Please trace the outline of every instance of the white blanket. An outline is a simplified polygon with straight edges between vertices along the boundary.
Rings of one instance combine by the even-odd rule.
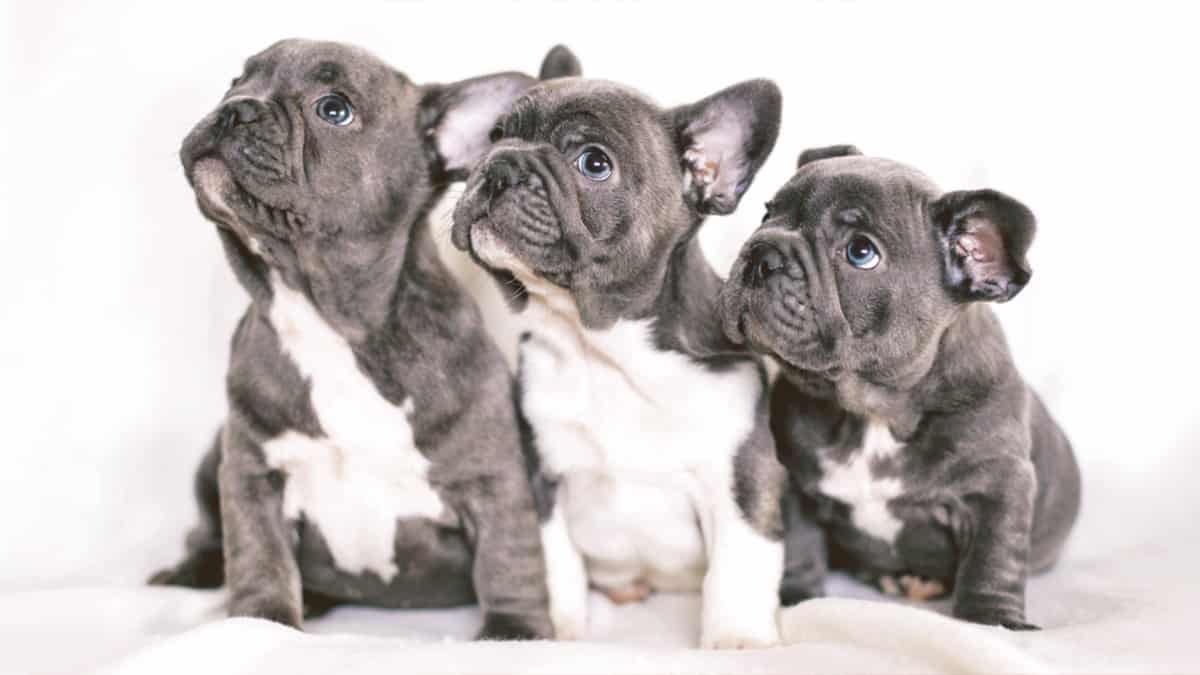
[[[1017,633],[967,624],[944,617],[945,601],[924,606],[890,600],[840,574],[830,581],[831,596],[784,610],[780,617],[785,646],[760,651],[706,652],[694,648],[698,631],[698,596],[656,595],[642,605],[615,607],[597,593],[591,597],[592,633],[586,641],[574,643],[477,643],[469,640],[479,623],[478,610],[395,611],[340,607],[300,632],[261,620],[222,618],[221,593],[123,586],[19,592],[0,595],[0,673],[77,673],[99,668],[106,672],[157,675],[167,673],[431,673],[905,673],[1192,672],[1200,668],[1193,639],[1200,591],[1194,579],[1195,561],[1169,557],[1166,550],[1146,545],[1136,555],[1072,561],[1030,583],[1030,617],[1045,627],[1041,632]]]

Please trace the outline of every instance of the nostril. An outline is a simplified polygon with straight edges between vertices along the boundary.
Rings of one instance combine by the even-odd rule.
[[[746,281],[749,285],[758,286],[764,283],[772,276],[784,268],[784,260],[782,254],[773,246],[763,245],[758,247],[753,251],[751,260],[747,270],[747,277]]]
[[[506,160],[498,160],[490,164],[487,170],[486,177],[487,186],[491,197],[497,197],[506,190],[521,184],[521,177],[515,167]]]
[[[221,112],[218,121],[220,131],[224,133],[234,126],[242,124],[248,124],[258,121],[261,111],[261,105],[252,100],[242,98],[228,103]]]
[[[226,109],[219,114],[217,122],[217,127],[218,135],[224,135],[233,126],[235,114],[232,110]]]
[[[243,124],[254,122],[258,120],[259,114],[259,106],[248,100],[242,100],[234,103],[233,110],[236,115],[236,122]]]

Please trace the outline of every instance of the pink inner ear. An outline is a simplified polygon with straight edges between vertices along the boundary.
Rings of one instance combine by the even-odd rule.
[[[999,235],[988,221],[979,219],[969,219],[964,222],[964,233],[959,236],[956,241],[956,251],[959,256],[981,263],[993,263],[999,258],[1004,245]]]
[[[700,186],[703,198],[708,198],[710,194],[709,186],[716,182],[719,175],[720,166],[718,161],[707,156],[704,151],[702,146],[694,145],[685,152],[684,160],[691,174],[695,185]]]

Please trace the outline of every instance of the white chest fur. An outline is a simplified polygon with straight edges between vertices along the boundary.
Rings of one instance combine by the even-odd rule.
[[[273,299],[268,319],[277,332],[283,352],[291,358],[303,376],[310,381],[312,405],[325,435],[316,439],[290,430],[264,444],[263,448],[268,465],[286,472],[284,511],[289,518],[303,517],[317,524],[339,568],[352,574],[373,571],[387,582],[398,572],[393,555],[397,519],[415,517],[436,518],[443,513],[443,504],[426,479],[429,462],[415,447],[409,417],[413,412],[410,398],[401,407],[388,402],[358,367],[355,356],[346,341],[325,322],[305,296],[293,290],[272,275]]]
[[[523,410],[534,428],[545,467],[565,477],[560,494],[574,545],[583,553],[593,583],[615,587],[639,578],[665,590],[697,589],[705,571],[706,551],[699,523],[712,497],[697,478],[698,471],[732,472],[734,454],[751,431],[762,386],[757,370],[750,362],[722,372],[713,372],[679,353],[659,350],[653,343],[652,321],[621,321],[606,331],[583,329],[573,302],[564,292],[543,287],[532,289],[530,311],[538,313],[536,331],[522,347]]]
[[[871,470],[874,463],[894,456],[905,447],[892,436],[886,424],[869,418],[863,434],[862,446],[843,463],[826,457],[821,458],[822,479],[817,487],[822,493],[845,503],[852,508],[851,517],[855,526],[873,536],[892,544],[903,523],[886,508],[888,501],[898,496],[903,489],[899,478],[876,478]]]

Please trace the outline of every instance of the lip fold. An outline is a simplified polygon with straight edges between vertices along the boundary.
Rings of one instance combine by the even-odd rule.
[[[188,172],[196,198],[202,212],[222,224],[232,227],[237,220],[229,200],[239,189],[229,169],[223,161],[210,156],[204,156],[193,161]]]

